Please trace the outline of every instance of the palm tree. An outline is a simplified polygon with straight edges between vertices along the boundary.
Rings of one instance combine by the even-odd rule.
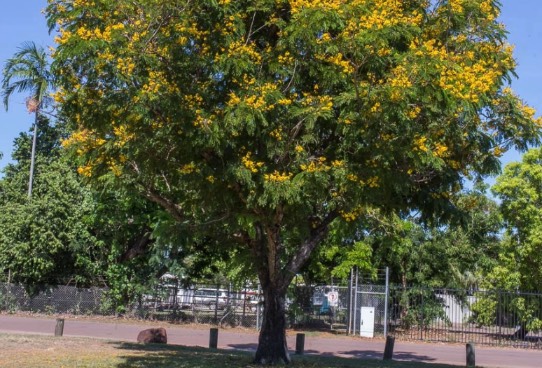
[[[32,188],[37,134],[38,120],[42,109],[47,105],[50,100],[48,95],[53,86],[53,78],[50,72],[47,55],[43,47],[38,46],[33,42],[24,42],[13,57],[7,60],[3,69],[2,90],[3,102],[7,112],[9,98],[15,92],[29,92],[30,94],[26,101],[27,110],[31,113],[34,113],[34,128],[31,157],[30,170],[28,189],[28,197],[30,198],[32,194]]]

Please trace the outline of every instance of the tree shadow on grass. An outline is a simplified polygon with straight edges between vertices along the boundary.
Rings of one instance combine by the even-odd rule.
[[[202,348],[155,344],[113,343],[118,349],[127,351],[125,355],[119,355],[119,359],[123,361],[115,366],[117,368],[135,368],[139,367],[166,368],[214,368],[245,367],[249,366],[252,361],[252,355],[242,352],[219,350],[214,350]]]
[[[118,349],[126,352],[118,357],[121,361],[114,368],[145,368],[149,367],[156,368],[240,368],[259,367],[252,364],[253,352],[234,350],[216,350],[198,347],[189,347],[173,345],[151,344],[144,345],[133,343],[110,343]],[[414,367],[449,368],[453,366],[430,363],[421,363],[427,361],[431,358],[408,353],[397,355],[396,359],[409,360],[408,362],[402,361],[385,362],[379,359],[381,352],[373,351],[346,351],[340,353],[352,356],[350,358],[338,357],[332,353],[322,354],[316,351],[308,350],[306,355],[301,356],[292,354],[293,366],[303,368],[360,367],[360,360],[364,361],[361,366],[368,368],[387,367],[393,368]],[[253,348],[252,344],[241,346],[236,346],[237,348],[248,349]]]

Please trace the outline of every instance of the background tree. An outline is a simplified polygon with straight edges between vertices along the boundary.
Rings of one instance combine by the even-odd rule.
[[[49,64],[47,55],[44,49],[32,42],[25,42],[19,49],[12,58],[7,60],[2,71],[2,95],[5,108],[8,109],[8,103],[9,99],[14,92],[25,93],[30,93],[27,99],[27,108],[29,112],[34,114],[34,131],[32,143],[28,185],[28,197],[30,198],[32,194],[36,144],[38,124],[40,117],[41,110],[46,107],[50,99],[49,94],[53,86],[53,79],[49,69]]]
[[[7,165],[3,171],[4,175],[0,181],[0,270],[5,271],[9,270],[14,281],[23,283],[32,292],[39,290],[46,285],[64,284],[70,279],[81,284],[88,284],[95,275],[99,274],[95,245],[96,241],[84,220],[92,211],[94,206],[90,190],[82,185],[73,165],[61,153],[60,140],[65,132],[61,126],[50,126],[48,120],[41,116],[37,122],[39,139],[36,149],[35,161],[39,163],[38,170],[39,176],[36,181],[33,200],[29,202],[27,195],[28,168],[30,164],[30,149],[32,139],[29,134],[21,134],[15,141],[15,147],[13,155],[14,162]]]
[[[537,148],[531,150],[524,154],[521,162],[515,162],[507,165],[502,175],[498,177],[495,185],[492,189],[501,202],[501,209],[506,227],[506,242],[500,254],[500,265],[492,271],[492,282],[505,290],[538,291],[542,290],[542,175],[542,149]]]
[[[318,245],[325,239],[333,222],[362,220],[369,208],[402,211],[402,216],[417,208],[425,216],[451,211],[450,194],[459,190],[465,176],[481,176],[497,172],[499,155],[511,146],[523,149],[538,140],[540,120],[534,121],[534,111],[523,104],[505,85],[515,66],[503,27],[496,20],[499,12],[496,1],[481,0],[449,1],[307,1],[301,0],[221,1],[97,1],[93,3],[51,0],[47,9],[50,27],[59,26],[54,66],[61,88],[56,97],[64,116],[76,129],[68,143],[84,160],[79,171],[99,186],[102,176],[113,174],[118,185],[137,192],[164,208],[186,234],[227,234],[223,242],[237,246],[257,274],[264,293],[264,315],[255,362],[289,362],[285,336],[284,301],[287,287]]]
[[[542,213],[541,209],[542,179],[542,149],[538,148],[529,151],[523,155],[522,161],[508,164],[492,189],[494,193],[500,200],[500,209],[505,222],[505,231],[498,256],[498,262],[488,273],[482,286],[488,290],[518,292],[540,292],[542,286],[541,282],[542,272]],[[504,300],[489,293],[486,298],[481,300],[474,308],[479,324],[506,323],[503,317],[497,315],[497,309],[515,311],[520,326],[513,335],[517,338],[525,338],[529,331],[542,329],[542,322],[538,317],[537,311],[541,308],[540,302],[526,294],[516,294]],[[506,302],[506,306],[501,305]]]
[[[457,211],[448,221],[436,221],[423,224],[415,213],[403,218],[395,214],[386,214],[375,209],[367,211],[362,222],[356,222],[357,229],[344,229],[333,232],[316,254],[309,268],[310,279],[325,282],[331,277],[347,278],[353,265],[368,273],[376,273],[377,269],[390,268],[391,282],[399,284],[405,288],[409,286],[419,286],[458,289],[471,289],[476,288],[485,275],[495,266],[500,248],[500,234],[503,224],[497,204],[485,195],[485,189],[474,190],[457,194],[451,200]]]

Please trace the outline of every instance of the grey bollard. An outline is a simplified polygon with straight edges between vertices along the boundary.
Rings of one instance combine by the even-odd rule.
[[[60,318],[58,318],[57,320],[56,318],[55,335],[56,336],[63,336],[64,323],[64,319]]]
[[[217,349],[218,343],[218,328],[212,328],[210,329],[209,348],[212,349]]]
[[[475,351],[474,344],[472,343],[467,343],[466,346],[466,366],[469,367],[474,367],[476,366],[475,359]]]
[[[305,336],[306,335],[302,333],[298,333],[296,336],[296,347],[295,354],[299,355],[303,355],[304,353]]]
[[[383,360],[392,360],[393,356],[394,345],[395,337],[389,336],[387,336],[386,339],[385,347],[384,351]]]

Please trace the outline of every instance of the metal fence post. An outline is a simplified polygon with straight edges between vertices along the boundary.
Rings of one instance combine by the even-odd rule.
[[[350,335],[352,332],[352,326],[353,296],[352,297],[353,289],[353,269],[354,271],[353,267],[350,272],[350,277],[348,287],[348,302],[347,300],[348,306],[348,313],[347,320],[348,322],[347,335]]]
[[[259,330],[260,330],[261,326],[259,325],[261,324],[260,317],[261,308],[260,301],[261,290],[261,286],[262,285],[258,284],[258,292],[256,308],[256,329]]]
[[[389,267],[386,267],[385,292],[385,296],[384,317],[384,337],[387,337],[388,333],[388,314],[389,294]]]
[[[358,287],[359,275],[359,271],[356,266],[355,280],[354,291],[354,298],[353,319],[353,333],[355,336],[356,332],[357,314],[358,304],[357,306],[358,300]]]

